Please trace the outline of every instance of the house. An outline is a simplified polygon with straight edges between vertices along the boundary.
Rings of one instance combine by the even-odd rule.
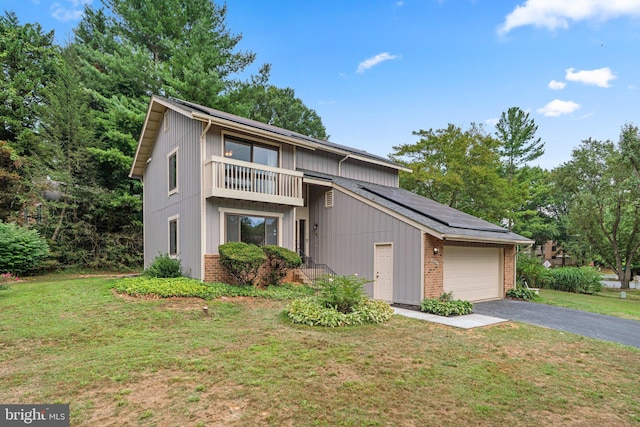
[[[563,246],[557,244],[557,242],[548,239],[546,242],[535,247],[535,256],[542,259],[542,262],[548,262],[548,265],[553,267],[564,266],[576,266],[577,264],[576,260],[567,254]]]
[[[532,242],[503,228],[399,188],[399,172],[405,168],[386,159],[360,150],[313,138],[181,100],[152,96],[130,174],[144,183],[144,258],[146,267],[160,252],[181,258],[185,273],[205,281],[219,280],[223,273],[219,265],[218,246],[224,242],[240,240],[258,244],[276,244],[294,250],[342,275],[358,274],[371,280],[365,289],[372,297],[396,303],[417,304],[425,297],[436,297],[449,290],[457,298],[475,301],[503,298],[507,290],[514,286],[516,245]]]

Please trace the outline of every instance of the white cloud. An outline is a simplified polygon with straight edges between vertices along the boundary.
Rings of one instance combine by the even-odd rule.
[[[565,88],[566,84],[566,82],[551,80],[548,85],[549,88],[553,90],[561,90]]]
[[[62,4],[56,2],[51,5],[50,10],[53,17],[57,20],[62,22],[66,22],[78,20],[82,17],[84,9],[84,4],[90,5],[92,2],[92,0],[66,0],[66,3]],[[70,3],[69,5],[65,4]]]
[[[499,118],[490,118],[485,120],[485,124],[493,126],[497,125],[498,121],[499,123]]]
[[[633,84],[630,84],[628,87],[629,90],[637,90],[637,86]]]
[[[396,55],[392,55],[387,52],[383,52],[360,63],[356,71],[358,73],[362,73],[366,70],[369,69],[382,62],[389,60],[397,59],[399,57]]]
[[[586,85],[593,85],[605,88],[611,87],[610,86],[609,82],[617,78],[608,67],[592,70],[583,70],[574,72],[574,68],[567,69],[565,78],[570,81],[580,82]]]
[[[516,28],[523,26],[532,25],[539,28],[546,28],[550,30],[561,29],[568,29],[570,21],[604,21],[622,16],[640,16],[640,0],[526,0],[522,5],[518,5],[511,13],[506,16],[505,21],[498,29],[498,33],[503,35]]]
[[[396,7],[402,7],[404,5],[404,1],[401,0],[396,2]]]
[[[537,111],[545,116],[550,117],[557,117],[562,115],[571,113],[576,110],[580,108],[580,105],[572,101],[565,101],[556,99],[546,104],[544,107],[538,109]]]

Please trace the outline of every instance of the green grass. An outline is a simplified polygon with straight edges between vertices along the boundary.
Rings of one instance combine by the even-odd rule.
[[[626,298],[622,300],[620,289],[605,288],[602,292],[593,295],[574,293],[544,289],[540,289],[540,297],[532,301],[535,302],[564,307],[634,320],[640,320],[640,290],[632,289],[626,291]]]
[[[194,298],[152,300],[118,296],[111,289],[116,279],[49,276],[13,285],[9,291],[0,291],[0,387],[3,403],[71,403],[71,425],[322,425],[404,425],[630,425],[640,423],[640,398],[637,387],[640,374],[640,350],[523,324],[509,323],[480,329],[462,330],[397,316],[385,325],[332,329],[293,325],[282,313],[287,301],[240,297],[206,301]],[[201,310],[205,302],[209,309],[208,316]]]

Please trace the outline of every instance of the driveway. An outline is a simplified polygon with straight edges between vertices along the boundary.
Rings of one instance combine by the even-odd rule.
[[[625,319],[571,309],[515,300],[504,299],[500,300],[484,302],[474,304],[473,313],[503,318],[572,333],[598,339],[615,342],[640,348],[640,321]]]

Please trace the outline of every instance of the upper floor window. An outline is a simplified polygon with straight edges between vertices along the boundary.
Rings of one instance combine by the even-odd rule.
[[[228,158],[249,162],[251,162],[273,167],[279,167],[279,151],[278,147],[242,140],[235,138],[226,137],[224,143],[224,156]]]
[[[178,192],[178,149],[174,149],[167,157],[168,161],[168,191],[169,195]]]

